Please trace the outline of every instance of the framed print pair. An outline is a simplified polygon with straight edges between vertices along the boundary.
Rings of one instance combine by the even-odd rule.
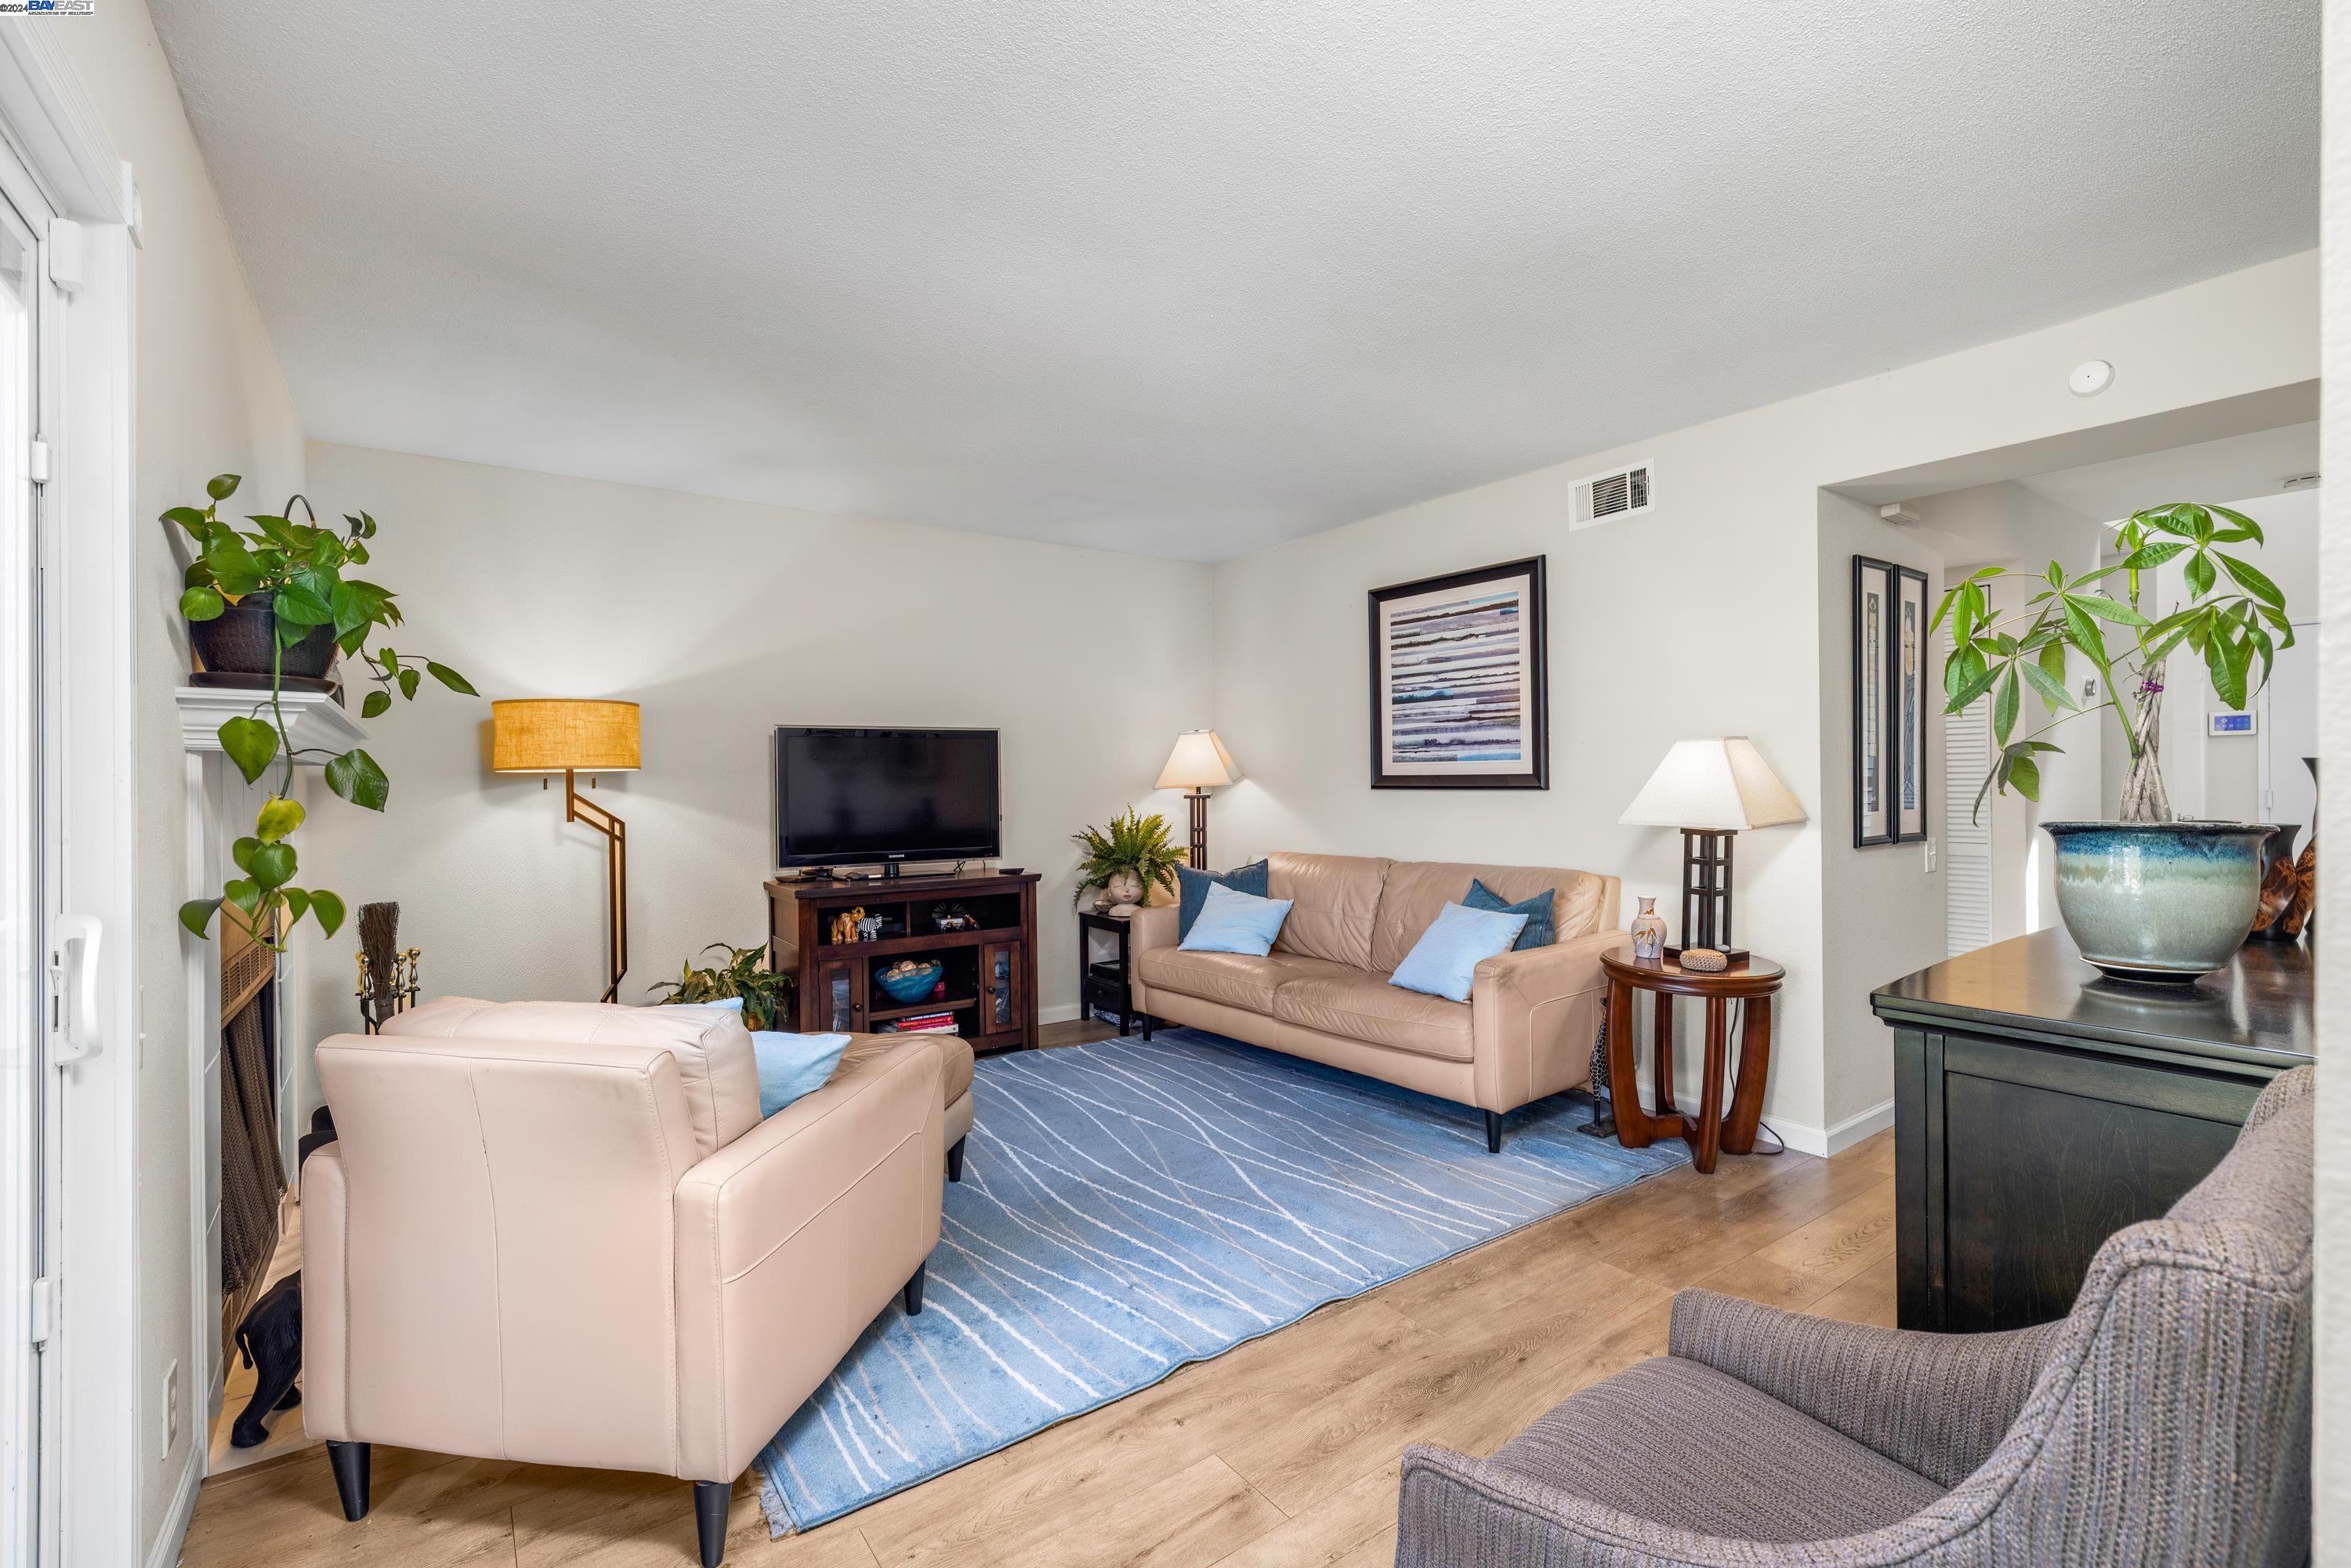
[[[1871,558],[1855,556],[1853,562],[1853,669],[1854,842],[1857,847],[1921,839],[1926,835],[1928,773],[1926,748],[1928,579],[1923,572]]]

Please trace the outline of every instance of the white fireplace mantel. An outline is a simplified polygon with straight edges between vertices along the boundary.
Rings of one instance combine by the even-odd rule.
[[[216,941],[183,937],[188,1006],[190,1162],[187,1177],[192,1194],[192,1323],[196,1364],[191,1370],[207,1413],[219,1410],[225,1396],[225,1361],[220,1350],[221,1098],[220,956]],[[219,897],[224,878],[239,875],[233,860],[235,841],[251,831],[259,791],[278,787],[275,768],[267,781],[248,788],[224,752],[216,734],[224,721],[239,716],[267,718],[268,691],[190,685],[174,691],[183,738],[187,822],[185,897]],[[294,1173],[303,1108],[296,1103],[294,1068],[315,1037],[305,1016],[305,950],[316,942],[296,942],[278,959],[277,1026],[277,1104],[280,1155],[287,1172]],[[367,730],[329,695],[306,691],[281,693],[278,706],[298,765],[310,769],[367,741]]]
[[[328,758],[364,744],[368,732],[332,697],[320,692],[281,692],[277,704],[284,716],[286,732],[299,766],[321,766]],[[175,691],[185,748],[191,752],[221,752],[217,730],[229,718],[240,716],[266,717],[270,697],[266,691],[187,686]]]

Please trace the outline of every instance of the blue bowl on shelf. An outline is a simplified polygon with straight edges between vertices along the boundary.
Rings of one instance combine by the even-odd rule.
[[[873,977],[885,993],[899,1003],[914,1003],[927,998],[935,988],[943,972],[943,964],[935,961],[922,964],[919,967],[893,974],[877,972]]]

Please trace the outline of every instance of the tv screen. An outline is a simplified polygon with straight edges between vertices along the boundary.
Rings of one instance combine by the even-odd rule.
[[[776,810],[779,865],[799,867],[872,862],[983,859],[1000,855],[997,730],[839,728],[789,727],[778,728],[776,742]]]

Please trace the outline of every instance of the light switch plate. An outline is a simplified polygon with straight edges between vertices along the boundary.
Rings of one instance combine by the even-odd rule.
[[[1924,871],[1930,873],[1936,871],[1938,859],[1938,841],[1931,836],[1922,840]]]

